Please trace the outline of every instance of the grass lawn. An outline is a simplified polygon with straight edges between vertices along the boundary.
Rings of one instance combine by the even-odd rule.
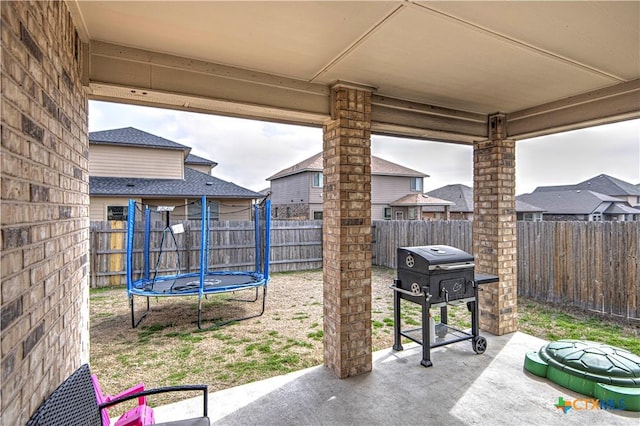
[[[149,388],[186,383],[206,383],[211,392],[317,365],[322,364],[322,270],[274,274],[269,284],[266,312],[261,317],[206,331],[199,331],[196,326],[197,297],[154,298],[151,302],[151,312],[135,330],[131,326],[128,301],[125,288],[97,289],[90,291],[91,330],[90,359],[92,371],[99,376],[104,392],[113,394],[141,381]],[[520,298],[518,308],[520,331],[548,340],[567,338],[599,341],[627,349],[640,356],[640,325],[606,320],[575,311],[567,311]],[[393,292],[388,288],[393,282],[396,270],[374,267],[372,271],[372,341],[374,350],[389,348],[393,343]],[[207,298],[203,317],[212,320],[242,316],[259,309],[258,304],[240,303],[227,300],[233,295],[227,294]],[[403,327],[420,324],[420,305],[403,301]],[[449,309],[449,322],[463,328],[470,328],[470,318],[465,305]],[[152,404],[162,404],[172,401],[159,396]],[[142,308],[144,299],[136,298],[137,307]]]

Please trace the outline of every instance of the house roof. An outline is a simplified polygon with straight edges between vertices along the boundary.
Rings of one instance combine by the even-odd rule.
[[[473,191],[471,187],[461,184],[450,184],[427,192],[428,195],[453,202],[453,204],[450,209],[451,212],[462,212],[469,213],[473,212]]]
[[[473,189],[467,185],[459,184],[450,184],[431,191],[427,192],[428,195],[440,198],[446,200],[452,201],[455,204],[449,209],[453,213],[473,213],[474,208],[473,193]],[[525,201],[516,200],[516,212],[543,212],[545,209],[523,202]],[[423,211],[440,211],[440,209],[428,207],[423,207]]]
[[[147,197],[151,196],[174,197],[199,197],[203,195],[220,198],[243,198],[260,199],[265,196],[255,192],[241,187],[235,184],[189,168],[184,168],[184,179],[154,179],[119,177],[102,177],[90,176],[90,196],[138,196]]]
[[[572,185],[546,186],[536,188],[534,192],[576,190],[588,190],[612,196],[626,196],[630,195],[635,196],[640,196],[640,187],[605,174],[601,174],[576,184]]]
[[[640,188],[632,184],[605,174],[601,174],[590,179],[588,179],[576,185],[576,189],[586,189],[597,192],[614,196],[630,195],[635,196],[640,196]]]
[[[164,149],[169,149],[189,151],[191,148],[167,139],[154,135],[132,127],[116,129],[92,132],[89,132],[89,144],[123,145],[127,146],[146,147]]]
[[[640,209],[634,208],[624,204],[618,203],[616,203],[611,205],[606,209],[604,213],[609,214],[640,214]]]
[[[371,156],[371,175],[378,175],[399,176],[410,177],[428,177],[429,175],[423,173],[394,163],[375,156]],[[323,157],[322,152],[314,155],[292,166],[282,170],[266,179],[270,181],[299,173],[323,171]]]
[[[218,165],[218,163],[208,159],[192,154],[188,154],[184,162],[185,164],[198,165],[205,165],[209,166],[214,167]]]
[[[541,208],[525,202],[520,200],[516,199],[516,212],[521,213],[536,213],[541,212],[539,213],[545,212],[545,210]]]
[[[603,194],[587,190],[563,190],[561,191],[535,191],[529,194],[524,194],[517,197],[517,200],[523,201],[542,208],[549,214],[591,214],[604,202],[623,202],[623,200]]]
[[[449,206],[455,204],[450,201],[444,200],[438,198],[432,197],[426,194],[418,193],[412,193],[404,196],[388,204],[391,206],[399,207],[402,206]]]

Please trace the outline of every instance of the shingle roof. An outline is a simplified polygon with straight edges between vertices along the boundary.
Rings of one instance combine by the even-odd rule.
[[[606,214],[640,214],[640,209],[635,208],[619,203],[615,203],[617,204],[613,204],[608,208],[605,211]]]
[[[584,190],[567,190],[563,191],[534,191],[533,193],[520,195],[516,199],[540,207],[550,214],[591,214],[603,202],[623,202],[623,200],[603,194],[592,191]]]
[[[585,189],[613,196],[631,195],[636,196],[640,196],[640,189],[632,184],[605,174],[602,174],[577,184],[575,189]]]
[[[221,198],[244,198],[261,199],[263,195],[231,183],[189,168],[184,168],[184,179],[153,179],[118,177],[100,177],[90,176],[90,196],[151,196],[174,197],[199,197],[203,195]]]
[[[391,206],[446,206],[454,204],[449,201],[429,196],[427,194],[417,193],[412,193],[404,196],[399,199],[388,204]]]
[[[420,172],[391,162],[375,156],[371,156],[371,175],[378,175],[399,176],[410,177],[428,177],[429,175]],[[279,172],[265,179],[269,181],[304,172],[319,171],[323,171],[323,157],[321,152]]]
[[[575,190],[579,189],[584,190],[588,190],[612,196],[625,196],[629,195],[636,196],[640,196],[640,187],[605,174],[601,174],[574,185],[545,186],[536,188],[534,192],[562,191],[569,190]]]
[[[473,212],[473,190],[468,186],[461,184],[450,184],[427,192],[428,195],[450,201],[454,203],[449,210],[452,212]]]
[[[143,131],[132,127],[126,128],[92,132],[89,133],[89,142],[94,144],[124,145],[129,146],[148,147],[164,149],[187,150],[191,148],[172,141]]]
[[[214,167],[219,164],[218,163],[208,159],[192,154],[188,154],[184,162],[185,164],[200,165],[205,165]]]
[[[530,204],[523,201],[519,200],[516,199],[516,212],[523,213],[544,212],[545,210],[539,207]]]
[[[427,192],[428,195],[440,198],[446,200],[452,201],[455,204],[449,209],[453,213],[473,213],[474,207],[473,194],[473,190],[471,187],[461,184],[452,184]],[[545,209],[517,200],[516,201],[516,212],[543,212]],[[429,208],[428,206],[423,208],[423,211],[440,211],[436,208]]]

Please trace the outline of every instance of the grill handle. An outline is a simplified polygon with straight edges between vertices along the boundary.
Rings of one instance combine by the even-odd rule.
[[[428,301],[431,297],[431,294],[425,294],[424,291],[420,293],[416,293],[399,288],[393,285],[392,285],[388,287],[394,291],[415,297],[424,296]]]
[[[449,271],[450,270],[454,270],[471,268],[475,266],[474,263],[466,263],[468,264],[450,265],[435,265],[435,268],[438,269]]]

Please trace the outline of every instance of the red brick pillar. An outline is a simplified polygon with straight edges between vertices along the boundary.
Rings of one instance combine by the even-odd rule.
[[[340,379],[372,371],[371,291],[371,162],[370,144],[371,92],[343,85],[337,85],[332,88],[332,119],[324,123],[324,132],[323,253],[324,331],[324,362]]]
[[[476,268],[476,272],[483,272],[499,276],[499,283],[482,285],[480,295],[480,325],[482,329],[494,334],[499,335],[517,331],[517,259],[515,193],[515,141],[506,139],[506,117],[500,113],[489,117],[489,140],[474,143],[474,206],[473,245]]]

